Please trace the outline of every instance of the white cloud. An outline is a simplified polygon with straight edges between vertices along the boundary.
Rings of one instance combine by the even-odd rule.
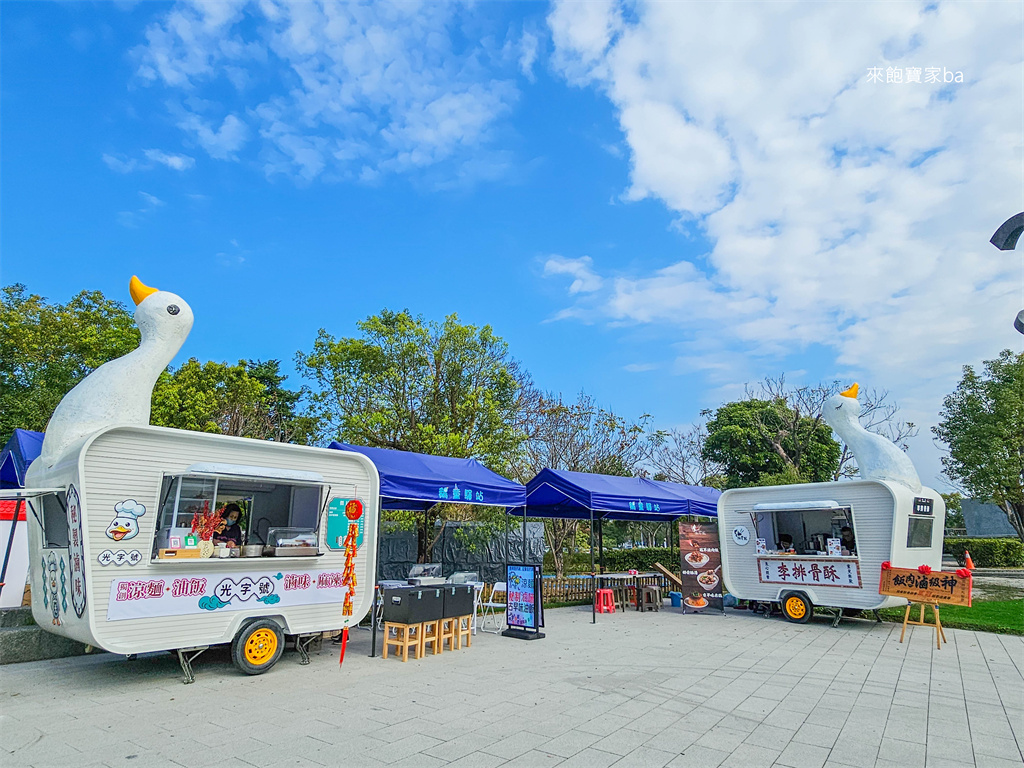
[[[623,369],[628,372],[638,373],[647,372],[658,369],[660,366],[654,363],[633,363],[623,366]]]
[[[531,83],[536,79],[533,70],[537,59],[539,46],[539,39],[537,35],[529,31],[524,31],[520,41],[520,45],[519,66],[520,70],[527,78]]]
[[[650,273],[606,274],[586,268],[598,290],[585,293],[569,287],[575,301],[557,316],[620,323],[658,323],[679,340],[675,351],[687,370],[707,358],[706,370],[721,379],[776,373],[780,359],[820,345],[832,353],[817,374],[828,379],[836,368],[855,372],[934,413],[941,395],[954,386],[961,365],[1020,344],[1010,324],[1021,302],[1019,263],[986,242],[1000,222],[1021,208],[1022,8],[1017,4],[708,3],[640,3],[624,11],[614,4],[565,2],[556,5],[548,19],[556,49],[551,62],[570,83],[596,86],[613,104],[631,157],[625,199],[655,198],[710,243],[707,252]],[[966,73],[963,85],[868,83],[867,68],[946,67]]]
[[[599,290],[602,287],[604,280],[592,270],[592,259],[588,256],[572,259],[557,255],[553,255],[545,261],[543,276],[562,275],[571,275],[574,279],[568,289],[570,294],[585,293],[591,293]]]
[[[141,170],[150,170],[160,164],[179,171],[187,170],[195,165],[195,159],[186,155],[169,154],[157,149],[148,149],[143,152],[145,160],[134,158],[121,157],[105,153],[102,156],[104,163],[115,172],[126,174]]]
[[[140,78],[185,96],[177,123],[214,158],[239,159],[242,149],[252,149],[267,174],[285,174],[306,181],[322,177],[374,180],[384,174],[412,171],[452,160],[462,173],[490,139],[495,120],[508,111],[519,94],[512,80],[491,75],[492,64],[515,73],[514,64],[484,36],[452,43],[473,7],[442,3],[291,3],[263,0],[257,3],[209,3],[175,6],[147,29],[146,44],[136,49]],[[533,65],[524,46],[522,62]]]
[[[179,127],[191,133],[198,142],[208,153],[212,158],[227,160],[234,159],[237,153],[244,145],[248,139],[249,130],[246,124],[233,114],[228,114],[222,121],[219,129],[215,129],[211,123],[194,113],[186,112],[178,122]]]
[[[139,163],[136,159],[128,158],[121,158],[105,153],[102,156],[103,162],[111,169],[119,173],[131,173],[139,167]]]
[[[116,214],[116,218],[119,224],[128,228],[138,228],[153,211],[166,205],[164,201],[157,197],[144,191],[139,191],[138,194],[143,202],[143,206],[134,210],[121,211]]]
[[[186,170],[194,166],[195,162],[194,158],[186,155],[181,155],[169,154],[157,149],[148,149],[144,151],[145,157],[150,161],[164,165],[171,169],[181,171]]]

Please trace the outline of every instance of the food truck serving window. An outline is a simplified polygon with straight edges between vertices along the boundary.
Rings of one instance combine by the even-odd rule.
[[[843,539],[843,529],[849,529],[848,533],[852,535],[854,527],[852,508],[846,506],[812,507],[811,505],[788,508],[783,503],[768,509],[755,508],[752,513],[756,526],[758,540],[763,538],[767,552],[792,552],[810,555],[857,556],[855,537]],[[830,553],[830,542],[833,549]]]
[[[273,544],[269,536],[271,529],[289,528],[315,547],[318,536],[318,525],[325,487],[319,483],[273,478],[251,478],[235,476],[176,475],[165,477],[161,489],[158,524],[154,549],[157,556],[173,556],[165,550],[188,549],[194,516],[207,514],[211,511],[222,513],[230,505],[236,505],[240,513],[237,523],[242,539],[233,543],[237,546]]]
[[[66,495],[63,491],[57,494],[50,493],[28,500],[41,525],[44,548],[65,548],[69,546],[69,536],[68,519],[66,509]]]

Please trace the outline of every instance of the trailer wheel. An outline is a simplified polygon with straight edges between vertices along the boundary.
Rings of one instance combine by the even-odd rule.
[[[787,620],[794,623],[807,623],[810,619],[813,613],[813,606],[809,599],[802,592],[788,592],[783,595],[781,599],[782,613]]]
[[[280,626],[271,619],[258,619],[242,627],[232,642],[232,658],[235,665],[243,672],[250,675],[259,675],[269,670],[280,658],[284,649],[284,635]]]

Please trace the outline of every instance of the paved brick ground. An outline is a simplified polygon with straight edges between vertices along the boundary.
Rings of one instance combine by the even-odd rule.
[[[212,652],[197,662],[197,683],[182,686],[175,659],[164,653],[129,661],[108,654],[0,667],[0,765],[5,766],[222,766],[244,768],[279,766],[505,767],[634,768],[743,766],[948,768],[1021,766],[1024,726],[1024,638],[947,629],[948,645],[936,652],[931,631],[916,627],[908,643],[898,644],[899,627],[853,620],[834,630],[823,620],[803,627],[744,614],[685,616],[668,610],[655,614],[618,613],[591,625],[589,608],[547,611],[548,638],[532,643],[479,634],[471,649],[410,662],[368,658],[369,632],[355,631],[344,667],[338,668],[335,648],[329,645],[305,668],[291,652],[264,677],[244,677],[231,668],[226,652]]]

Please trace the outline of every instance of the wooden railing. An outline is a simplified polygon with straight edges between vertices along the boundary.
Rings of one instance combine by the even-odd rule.
[[[545,603],[556,603],[589,602],[593,599],[593,580],[588,576],[583,578],[571,576],[557,578],[553,575],[543,575],[543,598]],[[669,586],[668,580],[662,576],[640,577],[641,586],[659,586],[664,594],[668,592]]]

